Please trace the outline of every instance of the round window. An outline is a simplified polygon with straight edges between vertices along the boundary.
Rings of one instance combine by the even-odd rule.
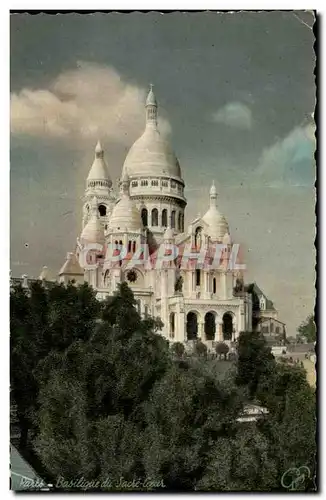
[[[136,282],[137,280],[137,274],[134,270],[130,270],[129,272],[128,270],[127,276],[127,280],[132,283]]]

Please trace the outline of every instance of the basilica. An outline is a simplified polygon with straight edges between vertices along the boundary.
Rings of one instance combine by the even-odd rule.
[[[77,283],[87,282],[96,290],[98,299],[103,299],[116,291],[118,284],[126,281],[133,291],[141,316],[159,317],[164,325],[160,333],[171,342],[190,342],[200,338],[210,348],[215,341],[233,342],[242,330],[251,330],[252,310],[252,296],[241,289],[242,273],[227,263],[233,245],[227,221],[218,205],[218,194],[214,183],[207,191],[207,211],[203,217],[198,217],[185,228],[185,211],[187,203],[185,196],[185,186],[179,162],[169,144],[159,131],[157,101],[151,86],[145,105],[145,125],[143,134],[132,146],[125,159],[119,181],[119,192],[115,194],[101,144],[96,145],[95,156],[86,181],[81,232],[77,238],[75,250],[67,254],[67,259],[59,273],[59,281],[64,283],[73,280]],[[85,259],[85,249],[92,249],[98,257],[101,248],[115,249],[112,255],[121,255],[112,265],[105,265],[105,259],[97,258],[91,266]],[[180,258],[170,258],[162,265],[154,265],[162,248],[177,248],[186,265],[181,265]],[[213,263],[215,247],[223,248],[218,259],[218,265],[197,265],[200,253],[205,248],[205,262]],[[145,246],[148,254],[147,265],[143,261],[132,258]],[[241,293],[235,293],[235,287],[240,284]]]

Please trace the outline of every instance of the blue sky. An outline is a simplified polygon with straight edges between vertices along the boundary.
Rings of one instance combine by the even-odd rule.
[[[205,13],[56,15],[11,15],[11,268],[14,275],[28,274],[37,276],[43,264],[57,271],[65,258],[66,252],[72,250],[81,226],[82,196],[96,141],[100,138],[106,151],[106,159],[114,182],[119,177],[125,156],[133,141],[141,134],[144,123],[143,100],[150,82],[154,84],[159,106],[162,130],[167,134],[179,159],[186,185],[188,221],[207,210],[209,185],[215,179],[219,194],[218,202],[229,223],[233,238],[247,248],[248,281],[255,279],[280,310],[280,319],[287,322],[291,334],[303,318],[313,310],[314,298],[315,169],[313,154],[315,148],[313,118],[315,99],[313,34],[310,28],[314,20],[310,12],[211,13]]]

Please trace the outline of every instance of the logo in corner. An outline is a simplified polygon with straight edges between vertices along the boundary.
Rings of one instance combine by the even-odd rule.
[[[291,491],[296,491],[300,490],[302,486],[304,486],[306,479],[310,479],[311,475],[310,470],[307,466],[302,466],[298,468],[291,468],[286,471],[283,475],[281,479],[281,485],[285,488]]]

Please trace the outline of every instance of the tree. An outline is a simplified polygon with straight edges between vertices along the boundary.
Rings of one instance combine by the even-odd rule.
[[[204,475],[210,462],[210,455],[219,443],[219,438],[227,442],[234,434],[236,426],[236,418],[242,408],[242,395],[236,387],[215,379],[205,370],[201,370],[205,363],[199,361],[192,366],[192,361],[185,365],[172,367],[155,387],[146,408],[146,426],[144,434],[144,446],[143,457],[146,475],[153,478],[162,479],[167,488],[176,491],[193,491]]]
[[[229,351],[229,347],[226,343],[222,342],[218,342],[216,346],[216,352],[221,358],[221,355],[224,355],[224,359],[226,359],[226,355],[227,355]]]
[[[270,441],[274,458],[281,477],[288,469],[304,466],[309,468],[310,475],[300,486],[304,491],[315,488],[313,479],[316,471],[316,402],[314,390],[308,384],[305,370],[299,365],[292,365],[285,363],[277,363],[273,372],[268,379],[261,380],[257,390],[257,397],[269,411],[268,417],[261,422],[259,428]]]
[[[316,341],[316,325],[314,320],[314,316],[311,313],[306,319],[306,320],[301,323],[297,330],[298,332],[297,339],[298,337],[299,342],[304,342],[311,343]]]
[[[231,491],[278,491],[282,488],[281,479],[286,470],[304,465],[315,474],[315,395],[307,383],[305,373],[300,367],[276,363],[260,333],[243,331],[238,342],[238,362],[226,372],[227,363],[209,362],[202,355],[185,360],[173,361],[168,343],[159,333],[162,324],[154,318],[141,319],[131,290],[124,282],[113,297],[109,297],[99,309],[92,309],[93,297],[83,291],[89,322],[87,329],[76,331],[74,324],[61,325],[58,319],[61,315],[69,322],[77,320],[69,307],[80,308],[80,291],[68,290],[68,296],[59,289],[53,294],[41,287],[34,291],[33,300],[21,288],[12,296],[15,357],[23,362],[22,374],[15,368],[15,391],[18,396],[21,411],[29,418],[30,407],[34,413],[33,446],[44,467],[53,478],[75,479],[81,477],[99,484],[101,490],[130,489],[122,484],[137,479],[140,485],[135,490],[161,489],[145,481],[150,480],[165,486],[163,490],[186,491],[210,490]],[[268,413],[256,422],[240,423],[238,419],[248,398],[266,408]],[[29,332],[36,348],[23,357],[25,332]],[[23,388],[27,390],[28,397],[19,394],[18,380],[22,380],[25,369],[28,381]],[[48,334],[55,346],[44,354]],[[301,487],[306,491],[314,487],[307,481]],[[40,330],[43,320],[46,330]],[[112,484],[103,486],[109,478]]]
[[[207,346],[199,339],[198,339],[195,344],[194,348],[197,355],[198,356],[206,356],[207,354]]]
[[[270,452],[278,472],[277,488],[281,488],[281,477],[289,468],[296,468],[304,465],[310,469],[312,478],[315,472],[315,461],[316,445],[315,441],[316,425],[316,409],[314,392],[307,382],[305,370],[298,365],[291,365],[287,363],[276,363],[267,346],[265,339],[258,333],[245,332],[240,335],[238,345],[238,355],[236,383],[246,386],[250,398],[267,408],[269,414],[257,424],[258,429],[269,441]],[[301,486],[305,490],[313,485],[308,481]]]
[[[295,344],[296,342],[296,338],[291,336],[287,337],[286,336],[285,343],[288,344]]]
[[[278,488],[279,479],[277,465],[273,458],[269,440],[254,424],[243,424],[237,426],[233,436],[229,440],[219,436],[216,442],[214,449],[210,451],[208,465],[205,471],[203,478],[199,481],[197,489],[207,491],[272,491]]]
[[[250,398],[254,399],[261,378],[268,378],[275,367],[275,359],[262,334],[258,332],[242,332],[238,338],[237,347],[237,368],[236,383],[239,385],[244,385],[248,386]]]
[[[54,475],[60,470],[66,470],[66,476],[72,478],[76,471],[75,466],[69,466],[71,455],[67,451],[72,443],[72,453],[76,453],[76,466],[79,471],[79,476],[90,478],[106,475],[108,470],[117,470],[116,482],[123,472],[127,474],[126,479],[132,480],[135,466],[128,467],[129,460],[133,460],[140,477],[142,473],[137,456],[137,449],[132,450],[123,429],[133,431],[133,440],[140,442],[143,423],[144,404],[148,399],[153,387],[157,381],[161,379],[172,364],[167,342],[156,330],[162,326],[153,318],[142,319],[135,307],[134,297],[127,284],[123,282],[114,297],[109,297],[103,306],[102,321],[93,329],[93,333],[87,341],[76,340],[63,353],[50,355],[44,361],[41,369],[43,376],[40,397],[40,431],[35,441],[36,450],[46,468]],[[73,398],[68,404],[67,399],[76,386],[77,399]],[[105,435],[107,441],[98,446]],[[125,452],[121,452],[122,442],[124,442]],[[85,460],[80,456],[83,448]],[[113,449],[106,449],[115,442]]]
[[[180,342],[176,342],[172,344],[171,349],[171,350],[178,358],[182,358],[184,356],[185,350],[184,344]]]
[[[17,406],[17,412],[21,433],[20,445],[23,449],[27,445],[29,430],[36,431],[37,423],[36,414],[38,406],[37,400],[39,391],[39,383],[36,377],[41,362],[49,355],[54,352],[62,352],[74,341],[78,339],[85,341],[89,339],[100,311],[100,304],[95,297],[95,292],[86,284],[75,287],[71,282],[66,286],[53,283],[50,287],[43,286],[41,282],[33,282],[28,292],[19,285],[14,286],[10,295],[11,366],[11,391],[13,399]]]
[[[250,294],[251,294],[252,302],[252,331],[256,331],[260,322],[261,318],[260,317],[260,301],[258,296],[256,292],[255,291],[255,284],[253,283],[251,284],[250,284],[245,287],[245,291]]]

